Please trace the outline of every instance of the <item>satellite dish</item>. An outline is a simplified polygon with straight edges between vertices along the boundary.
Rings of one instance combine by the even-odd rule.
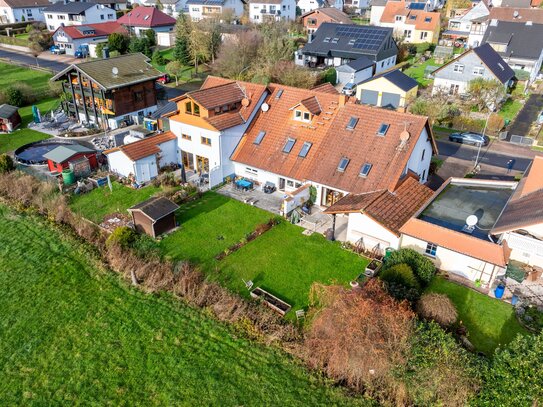
[[[519,16],[519,13],[516,9],[513,13],[513,17],[516,18]]]
[[[473,215],[469,215],[466,219],[466,225],[470,227],[474,227],[477,224],[478,220],[477,216]]]
[[[269,109],[269,105],[267,103],[263,103],[261,106],[261,110],[264,112],[267,112]]]
[[[247,107],[249,106],[250,102],[251,101],[247,98],[243,98],[241,102],[242,106]]]
[[[117,67],[113,67],[112,70],[112,74],[116,76],[117,74],[118,76],[119,71]]]
[[[401,132],[400,136],[400,140],[404,143],[408,141],[410,137],[410,133],[406,130],[405,130]]]

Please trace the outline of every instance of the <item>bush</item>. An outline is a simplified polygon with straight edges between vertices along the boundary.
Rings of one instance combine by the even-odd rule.
[[[336,85],[337,81],[337,73],[335,69],[336,68],[330,68],[323,72],[321,80],[322,83],[327,83],[327,82],[333,85]]]
[[[3,174],[11,171],[15,169],[14,163],[12,159],[9,155],[5,154],[1,154],[0,157],[0,174]]]
[[[25,32],[28,33],[30,33],[34,28],[32,24],[27,24],[25,28]]]
[[[420,296],[421,290],[420,285],[412,269],[408,264],[400,263],[381,272],[379,278],[384,281],[389,294],[399,300],[406,299],[414,301]]]
[[[145,234],[137,235],[135,240],[132,244],[132,248],[133,248],[137,256],[143,259],[160,259],[160,251],[159,246],[157,241],[148,235]]]
[[[24,105],[24,98],[22,93],[20,90],[13,86],[11,86],[6,89],[4,93],[7,100],[7,103],[14,106],[20,107]]]
[[[118,246],[124,249],[131,247],[137,239],[137,235],[134,230],[126,226],[122,226],[115,229],[111,235],[108,238],[106,242],[108,246]]]
[[[158,50],[155,50],[152,55],[152,63],[156,65],[164,65],[166,64],[166,60]]]
[[[451,300],[445,294],[430,293],[422,296],[419,301],[417,306],[417,310],[420,316],[425,319],[434,321],[443,327],[447,327],[455,323],[458,317],[457,311]]]
[[[406,248],[392,252],[385,262],[383,271],[396,265],[404,263],[408,265],[412,270],[417,278],[419,283],[423,286],[428,285],[431,281],[436,273],[436,269],[433,263],[426,257],[412,249]]]

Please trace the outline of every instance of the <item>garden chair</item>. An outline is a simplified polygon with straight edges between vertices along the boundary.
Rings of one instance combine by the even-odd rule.
[[[246,281],[243,279],[242,280],[244,283],[246,287],[249,291],[253,288],[254,284],[252,280]]]
[[[296,314],[297,321],[298,320],[305,319],[305,311],[302,309],[298,310],[297,310],[295,314]]]

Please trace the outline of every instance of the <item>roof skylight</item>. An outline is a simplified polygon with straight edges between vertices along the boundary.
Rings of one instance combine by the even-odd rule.
[[[266,132],[264,131],[260,131],[256,138],[253,144],[260,145],[262,141],[266,134]]]
[[[372,164],[369,163],[365,163],[361,168],[359,175],[359,176],[363,177],[367,177],[372,167]]]
[[[346,127],[346,129],[351,130],[353,130],[356,126],[358,122],[359,119],[356,117],[351,117]]]
[[[304,142],[304,143],[301,150],[300,151],[298,156],[302,158],[305,158],[307,155],[309,151],[312,146],[312,143],[310,142]]]
[[[378,135],[382,136],[386,135],[386,134],[388,130],[390,125],[385,123],[381,123],[380,127],[377,133]]]
[[[284,146],[282,151],[286,153],[290,153],[295,144],[296,140],[292,138],[288,138],[287,141]]]
[[[350,160],[346,157],[342,157],[339,163],[337,170],[341,172],[344,172],[346,168],[349,163]]]

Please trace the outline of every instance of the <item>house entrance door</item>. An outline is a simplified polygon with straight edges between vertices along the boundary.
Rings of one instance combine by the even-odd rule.
[[[200,173],[209,173],[209,162],[208,158],[203,157],[199,156],[196,156],[197,170]]]
[[[182,151],[181,155],[182,157],[182,162],[185,169],[192,170],[194,169],[194,157],[192,153],[189,153],[185,151]]]
[[[285,189],[286,180],[285,179],[280,177],[279,180],[279,185],[278,189],[282,191],[286,190]]]

